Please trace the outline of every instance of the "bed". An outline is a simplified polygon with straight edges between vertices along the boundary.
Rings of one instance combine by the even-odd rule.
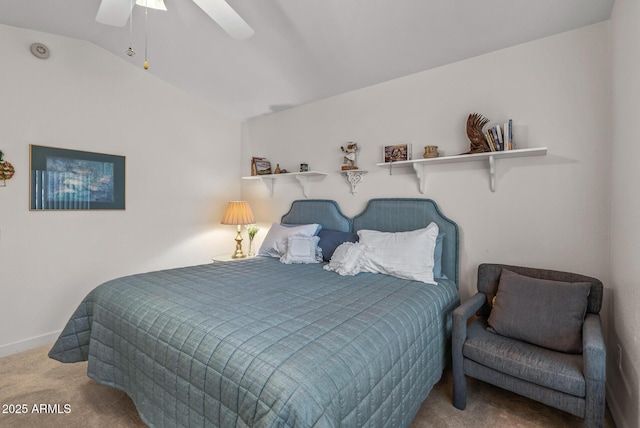
[[[348,219],[333,200],[296,200],[281,221],[292,225],[318,223],[325,229],[343,231],[376,230],[388,232],[411,231],[436,223],[442,236],[442,276],[435,285],[373,273],[344,276],[323,269],[324,264],[283,264],[276,258],[264,257],[145,273],[116,279],[98,286],[80,303],[48,355],[62,362],[88,361],[88,376],[101,384],[121,389],[131,397],[143,421],[151,426],[294,427],[409,427],[424,399],[441,376],[447,360],[452,310],[458,306],[458,226],[441,213],[434,201],[427,199],[372,199],[362,213]]]

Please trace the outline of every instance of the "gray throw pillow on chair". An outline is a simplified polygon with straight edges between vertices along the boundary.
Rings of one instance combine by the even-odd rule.
[[[502,268],[497,292],[488,321],[489,326],[498,334],[557,351],[571,353],[582,353],[582,326],[584,319],[591,285],[585,282],[575,283],[532,278]]]

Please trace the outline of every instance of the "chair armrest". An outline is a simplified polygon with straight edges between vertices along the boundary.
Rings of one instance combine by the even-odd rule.
[[[456,347],[456,343],[458,340],[460,349],[466,338],[466,334],[467,320],[472,316],[483,306],[486,301],[486,295],[483,293],[477,293],[453,311],[453,332],[454,350]]]
[[[464,359],[463,352],[463,346],[467,336],[467,321],[477,310],[483,306],[486,300],[486,295],[479,292],[466,301],[453,311],[452,350],[452,363],[454,378],[454,406],[459,409],[464,409],[466,405],[466,383],[464,374],[463,363]]]
[[[602,333],[600,318],[598,314],[587,313],[583,325],[583,350],[584,370],[585,378],[598,381],[604,381],[606,377],[606,350]]]
[[[479,310],[486,301],[486,294],[479,292],[466,301],[454,310],[454,320],[457,318],[466,322],[473,314]]]

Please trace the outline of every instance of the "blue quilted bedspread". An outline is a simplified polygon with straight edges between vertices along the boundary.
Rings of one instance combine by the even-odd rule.
[[[440,379],[444,364],[452,310],[459,302],[455,283],[443,279],[437,286],[373,274],[345,277],[323,270],[321,264],[285,265],[275,259],[257,258],[235,262],[221,263],[147,273],[116,279],[97,287],[81,303],[50,352],[50,357],[65,362],[88,360],[88,375],[100,383],[122,389],[131,397],[144,421],[151,426],[289,427],[408,427],[432,386]]]

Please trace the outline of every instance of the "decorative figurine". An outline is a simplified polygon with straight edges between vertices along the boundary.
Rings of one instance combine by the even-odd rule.
[[[343,163],[342,170],[353,170],[358,169],[356,162],[357,153],[358,147],[356,143],[350,142],[345,146],[347,147],[341,146],[341,150],[343,153]]]
[[[463,154],[483,153],[491,150],[487,142],[482,129],[490,120],[477,113],[474,113],[469,115],[466,126],[467,135],[470,141],[470,150]]]
[[[8,162],[3,160],[4,153],[0,150],[0,179],[4,184],[7,180],[12,178],[15,172],[15,170],[11,163]]]
[[[438,147],[438,146],[429,145],[424,147],[423,159],[424,158],[434,158],[439,156]]]

